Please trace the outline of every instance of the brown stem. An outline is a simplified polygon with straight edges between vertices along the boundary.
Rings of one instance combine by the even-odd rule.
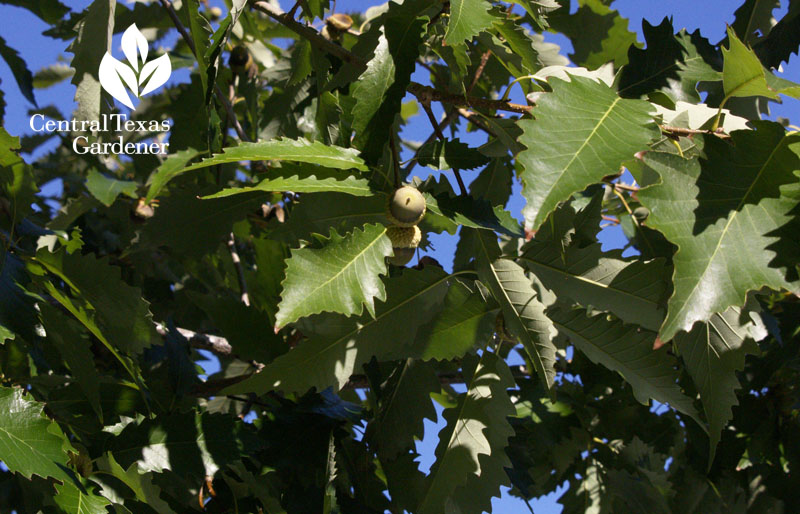
[[[232,347],[225,338],[217,336],[198,333],[184,328],[176,328],[175,330],[188,340],[190,345],[194,348],[206,350],[213,352],[217,354],[226,356],[232,354]],[[164,325],[156,323],[155,327],[157,332],[161,335],[166,337],[168,330]]]
[[[423,97],[427,97],[434,101],[438,101],[464,107],[475,106],[495,110],[502,110],[524,114],[529,114],[532,110],[532,106],[523,105],[501,100],[486,99],[470,96],[465,96],[441,91],[415,82],[411,82],[408,88],[409,92],[418,98]]]
[[[685,136],[689,136],[697,134],[710,134],[715,135],[721,138],[728,138],[730,137],[721,127],[714,131],[685,128],[666,125],[660,125],[661,131],[672,135]]]
[[[349,51],[343,47],[323,37],[319,32],[308,26],[298,22],[286,13],[274,8],[270,3],[263,1],[256,1],[251,5],[255,9],[265,13],[279,23],[285,26],[307,40],[313,45],[326,52],[331,54],[356,67],[363,71],[366,69],[366,63],[363,59]]]
[[[232,261],[237,273],[237,278],[241,295],[241,300],[246,306],[250,306],[250,303],[247,285],[243,268],[236,246],[236,242],[234,234],[231,232],[228,239],[227,244]]]

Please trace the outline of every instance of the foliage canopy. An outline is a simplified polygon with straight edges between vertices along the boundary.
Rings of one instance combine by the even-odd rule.
[[[124,3],[96,0],[79,13],[54,0],[1,2],[30,10],[50,26],[44,35],[70,48],[71,62],[31,72],[12,38],[0,39],[0,50],[34,116],[95,121],[121,111],[98,81],[98,67],[114,36],[134,24],[182,76],[122,112],[147,129],[117,133],[47,132],[19,137],[15,127],[0,128],[0,462],[0,509],[4,512],[126,513],[217,512],[483,512],[502,489],[527,500],[569,485],[559,500],[567,512],[798,512],[797,475],[800,469],[800,132],[791,122],[765,121],[771,102],[800,99],[800,86],[774,73],[800,47],[800,1],[792,0],[782,19],[772,18],[779,1],[744,0],[722,41],[644,21],[642,43],[608,0],[471,0],[390,2],[357,14],[331,16],[335,1],[303,0],[283,14],[276,1],[228,0],[224,16],[197,0]],[[432,253],[429,234],[449,234],[457,243],[453,265],[424,256],[412,267],[393,265],[386,198],[403,182],[418,186],[427,203],[420,254]],[[76,151],[79,136],[87,145],[112,141],[169,143],[169,155],[101,155]],[[36,91],[70,79],[76,90],[76,113],[36,104]],[[416,459],[426,420],[437,420],[437,402],[443,423],[430,472],[421,472]],[[608,224],[622,227],[625,249],[603,251],[597,233]],[[574,49],[568,61],[542,33],[566,35]],[[415,116],[434,125],[426,141],[404,129]],[[526,204],[518,219],[506,209],[516,180]],[[219,359],[219,372],[204,376],[202,349]],[[54,197],[36,193],[55,178],[64,186]],[[0,90],[0,120],[11,96]],[[471,146],[472,132],[484,134],[485,144]],[[461,171],[477,170],[468,190]],[[430,104],[444,106],[444,119],[436,119]],[[425,181],[413,175],[428,166]]]

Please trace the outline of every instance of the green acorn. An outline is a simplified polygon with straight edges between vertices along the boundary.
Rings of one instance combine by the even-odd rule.
[[[633,210],[632,214],[635,219],[640,223],[644,222],[648,217],[650,213],[649,208],[641,206]]]
[[[411,227],[417,225],[423,218],[426,212],[426,202],[424,197],[420,191],[411,186],[404,186],[395,190],[389,197],[386,212],[388,219],[395,225],[399,227]]]
[[[246,48],[240,45],[232,49],[230,55],[228,63],[231,69],[234,74],[241,74],[248,73],[254,65],[252,56]]]

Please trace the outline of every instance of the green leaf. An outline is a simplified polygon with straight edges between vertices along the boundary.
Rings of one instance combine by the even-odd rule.
[[[0,3],[10,5],[21,7],[25,8],[45,22],[49,24],[53,24],[59,21],[66,13],[70,12],[69,8],[58,0],[40,0],[36,2],[31,2],[28,0],[0,0]]]
[[[213,476],[218,470],[250,453],[259,450],[260,444],[248,425],[233,416],[203,413],[188,412],[166,414],[137,423],[131,423],[110,442],[111,451],[121,467],[128,468],[136,462],[140,473],[170,470],[180,476],[201,479],[207,476]]]
[[[678,35],[673,35],[673,28],[669,19],[665,18],[659,26],[653,26],[647,20],[643,20],[643,30],[647,44],[646,50],[631,46],[628,52],[629,63],[622,70],[619,81],[619,94],[624,97],[637,98],[655,91],[665,91],[673,100],[697,103],[701,100],[696,88],[698,81],[718,81],[723,76],[709,64],[704,56],[714,57],[714,50],[707,41],[696,32],[690,36],[684,29]]]
[[[563,335],[592,361],[620,374],[631,385],[635,399],[646,406],[651,398],[661,403],[666,403],[695,420],[702,426],[692,399],[683,393],[677,382],[680,376],[677,366],[677,360],[663,347],[658,350],[653,350],[653,345],[656,339],[656,332],[642,330],[635,325],[625,324],[618,320],[609,321],[603,314],[589,316],[584,309],[568,309],[557,307],[548,310],[548,315],[558,330]]]
[[[127,470],[123,469],[114,458],[112,453],[108,452],[97,461],[100,468],[109,473],[129,487],[134,494],[137,500],[144,503],[157,510],[158,513],[171,514],[174,512],[164,500],[160,496],[160,489],[154,484],[150,473],[144,474],[140,473],[138,465],[134,463],[129,466]]]
[[[524,27],[508,18],[507,18],[502,20],[494,19],[494,27],[503,38],[513,53],[521,58],[521,62],[525,71],[529,74],[534,73],[544,65],[540,63],[539,54],[537,50],[535,41],[537,37],[542,37],[538,34],[529,34]]]
[[[352,97],[356,103],[353,109],[355,136],[354,145],[362,150],[362,155],[368,163],[373,164],[378,162],[391,135],[395,117],[400,113],[403,99],[416,66],[415,62],[419,54],[419,48],[423,41],[422,36],[428,23],[428,17],[422,14],[433,6],[426,0],[410,0],[401,4],[390,2],[383,19],[383,30],[385,39],[381,39],[366,70],[353,87]]]
[[[87,176],[86,186],[88,191],[98,200],[103,204],[107,206],[111,206],[119,195],[123,194],[131,198],[136,198],[136,193],[138,186],[137,182],[117,180],[113,178],[107,177],[93,168],[89,172]]]
[[[198,73],[202,83],[204,94],[204,103],[207,105],[211,98],[211,94],[215,81],[215,77],[212,70],[209,69],[209,63],[206,57],[208,47],[210,32],[210,28],[208,23],[200,13],[198,0],[185,0],[184,8],[181,10],[188,18],[188,27],[195,49],[196,60],[198,64]]]
[[[212,252],[230,232],[233,223],[245,217],[247,213],[256,211],[266,198],[266,193],[254,192],[210,200],[203,200],[196,197],[197,191],[185,190],[173,194],[163,200],[155,211],[155,215],[147,223],[141,233],[138,244],[131,251],[144,251],[155,246],[166,246],[177,252],[197,256]]]
[[[399,365],[381,387],[380,402],[374,420],[368,427],[366,437],[375,447],[381,458],[392,459],[401,453],[414,448],[415,440],[422,440],[424,433],[424,419],[435,421],[437,416],[430,394],[440,392],[441,386],[434,367],[429,363],[412,359],[408,359]]]
[[[386,235],[386,227],[379,225],[367,225],[361,230],[357,229],[343,237],[333,230],[328,240],[323,242],[322,248],[303,248],[292,251],[291,257],[287,260],[286,277],[282,284],[282,298],[276,318],[276,327],[280,328],[303,317],[324,312],[335,312],[347,315],[361,315],[364,305],[371,316],[375,315],[374,299],[385,300],[385,289],[379,275],[387,273],[385,258],[392,254],[392,243]]]
[[[19,55],[17,51],[7,45],[4,39],[0,36],[0,55],[9,67],[23,96],[35,106],[37,105],[33,90],[33,77],[24,60]]]
[[[506,417],[514,413],[514,408],[505,390],[514,386],[514,380],[505,362],[486,350],[480,358],[473,356],[464,359],[462,371],[467,391],[460,395],[456,406],[445,410],[443,415],[448,425],[439,433],[439,443],[436,449],[436,460],[425,482],[425,488],[416,510],[420,514],[447,512],[451,509],[466,513],[478,513],[491,510],[490,498],[500,494],[500,487],[511,483],[503,468],[511,466],[504,450],[513,431]]]
[[[27,339],[33,339],[37,316],[32,298],[27,295],[24,288],[31,280],[25,271],[24,263],[17,256],[2,249],[0,253],[0,345],[7,339],[14,339],[16,333]]]
[[[340,390],[351,376],[374,356],[380,361],[416,357],[410,346],[419,327],[433,318],[447,290],[450,277],[439,268],[430,266],[418,271],[407,269],[401,274],[386,281],[386,302],[376,306],[374,319],[366,315],[359,318],[347,318],[340,315],[324,314],[311,319],[299,328],[309,338],[250,378],[223,391],[223,395],[249,392],[264,392],[275,389],[286,391],[303,392],[314,386],[320,391],[331,385]]]
[[[477,270],[480,280],[490,291],[499,304],[508,330],[521,344],[533,364],[545,390],[552,396],[555,394],[552,388],[555,375],[556,350],[551,338],[554,328],[551,322],[545,314],[545,308],[539,299],[523,269],[513,261],[499,257],[499,248],[494,233],[479,230],[476,240],[476,258]]]
[[[739,404],[735,391],[741,387],[735,373],[744,369],[745,355],[760,353],[754,339],[762,339],[767,334],[762,323],[750,317],[750,311],[733,307],[720,314],[715,314],[708,322],[696,324],[690,332],[681,332],[674,338],[674,344],[699,392],[709,426],[709,467],[713,461],[722,430],[732,417],[732,407]]]
[[[346,175],[339,172],[311,167],[302,167],[272,168],[271,174],[276,175],[261,180],[256,186],[246,187],[228,188],[214,194],[202,198],[205,199],[219,198],[254,191],[273,191],[277,192],[290,191],[297,193],[335,192],[358,196],[369,196],[374,194],[367,179],[350,175]]]
[[[103,95],[98,75],[99,66],[105,53],[111,50],[111,40],[114,29],[114,16],[116,0],[94,0],[87,10],[85,15],[78,23],[75,29],[77,35],[67,51],[74,54],[71,65],[75,72],[71,83],[76,86],[75,101],[79,104],[74,115],[74,119],[91,121],[99,119],[103,105]]]
[[[690,331],[696,321],[708,320],[713,314],[744,304],[747,291],[759,289],[764,286],[777,290],[784,288],[794,291],[800,290],[800,285],[788,282],[784,270],[771,266],[774,253],[766,248],[777,239],[771,233],[790,221],[790,212],[800,201],[800,190],[794,170],[800,169],[800,135],[786,135],[782,126],[769,122],[756,122],[756,130],[734,131],[730,143],[714,137],[704,137],[706,160],[686,159],[674,154],[648,151],[644,162],[661,176],[661,183],[640,190],[637,197],[651,211],[646,224],[664,234],[678,249],[674,257],[673,294],[669,301],[667,317],[661,329],[661,338],[667,342],[680,330]]]
[[[28,400],[21,389],[0,387],[0,454],[3,462],[10,471],[19,473],[28,478],[37,475],[45,478],[51,477],[68,482],[72,479],[66,468],[68,458],[65,450],[71,447],[58,425],[42,415],[44,404]]]
[[[731,28],[738,38],[748,45],[752,45],[761,37],[768,35],[774,24],[773,11],[780,6],[780,0],[746,0],[734,13],[735,21],[731,24]]]
[[[600,242],[584,247],[572,245],[564,252],[559,241],[539,241],[538,236],[527,244],[519,261],[560,298],[567,297],[584,306],[612,312],[628,323],[635,323],[656,332],[663,322],[665,312],[659,302],[664,298],[669,280],[665,263],[662,259],[648,261],[623,259],[620,251],[602,252]]]
[[[723,84],[725,100],[734,97],[761,96],[777,100],[780,96],[768,87],[763,67],[756,54],[737,38],[732,28],[728,27],[729,48],[722,48],[722,54],[724,59],[723,74]]]
[[[630,46],[637,43],[636,33],[628,30],[629,20],[620,16],[618,11],[610,8],[604,0],[581,0],[576,13],[570,14],[571,6],[563,3],[561,8],[549,14],[547,19],[552,28],[570,38],[574,51],[568,56],[574,64],[591,69],[595,69],[611,61],[619,68],[627,63],[627,53]]]
[[[67,65],[62,63],[55,63],[55,64],[42,68],[34,74],[32,83],[34,88],[39,89],[46,89],[58,84],[73,76],[74,70]]]
[[[764,65],[769,69],[778,68],[783,61],[788,63],[793,53],[797,55],[800,44],[800,4],[796,0],[789,3],[789,9],[786,15],[772,28],[767,37],[762,39],[754,46],[754,50]]]
[[[97,337],[111,347],[131,355],[139,354],[152,343],[156,335],[149,307],[149,303],[143,299],[139,288],[131,287],[122,280],[120,269],[108,263],[108,258],[99,259],[93,254],[82,255],[77,252],[68,254],[63,248],[53,254],[43,248],[36,255],[36,261],[62,280],[81,302],[77,303],[53,287],[49,287],[49,292],[80,321]]]
[[[465,41],[470,42],[472,38],[493,25],[495,19],[491,12],[491,4],[483,0],[454,0],[450,2],[450,16],[445,37],[445,44],[452,46],[463,45]]]
[[[145,200],[148,204],[158,195],[168,182],[185,171],[186,164],[201,153],[193,148],[189,148],[178,152],[168,157],[153,173],[148,180],[149,188]]]
[[[103,496],[94,493],[87,487],[78,488],[77,486],[71,483],[65,483],[56,485],[57,494],[53,498],[56,505],[66,514],[107,514],[106,507],[111,505],[111,502]]]
[[[527,204],[523,211],[528,225],[534,230],[538,229],[549,213],[572,195],[601,180],[604,176],[617,173],[622,163],[647,147],[648,142],[659,134],[651,115],[652,107],[646,102],[621,98],[609,87],[584,77],[572,77],[570,83],[556,78],[549,80],[554,92],[543,95],[534,110],[535,119],[518,122],[524,133],[518,140],[528,148],[519,154],[518,160],[525,168],[520,175]]]
[[[273,140],[254,143],[240,143],[239,146],[226,148],[221,154],[217,154],[202,161],[184,168],[180,173],[217,165],[241,161],[262,161],[266,160],[283,161],[294,161],[320,165],[337,169],[357,169],[363,171],[367,170],[362,159],[358,157],[356,150],[343,148],[318,142],[310,142],[304,139],[294,140],[282,138]]]
[[[424,146],[419,150],[418,157],[419,164],[427,166],[437,170],[457,169],[461,170],[465,169],[470,170],[485,165],[489,162],[489,158],[480,153],[477,149],[471,148],[466,144],[457,139],[447,141],[443,142],[438,139]]]
[[[467,353],[486,346],[491,340],[494,333],[498,304],[490,297],[486,298],[478,287],[471,288],[459,280],[455,280],[448,290],[444,300],[443,310],[420,329],[413,343],[414,353],[422,359],[448,360],[461,357]]]
[[[9,201],[9,205],[0,210],[0,221],[3,228],[11,233],[15,230],[14,224],[18,223],[31,212],[31,207],[38,189],[34,181],[34,177],[30,168],[22,159],[18,153],[20,149],[20,138],[10,136],[3,127],[0,127],[0,189],[3,193],[5,198]]]
[[[56,348],[66,363],[73,376],[85,394],[87,399],[98,416],[102,421],[103,415],[100,400],[100,384],[90,341],[84,337],[80,330],[72,320],[55,308],[47,304],[43,303],[39,305],[41,321],[47,335],[47,341]]]

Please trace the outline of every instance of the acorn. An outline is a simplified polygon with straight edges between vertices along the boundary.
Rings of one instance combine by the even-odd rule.
[[[229,60],[228,62],[231,69],[234,74],[241,74],[248,73],[252,70],[254,65],[252,56],[244,46],[239,45],[231,50]]]
[[[394,256],[389,258],[390,263],[397,266],[404,266],[412,259],[421,240],[422,235],[420,230],[417,226],[403,227],[392,226],[387,228],[387,235],[392,243]]]
[[[633,210],[632,214],[636,221],[640,223],[644,222],[648,217],[650,213],[649,208],[641,206]]]
[[[394,191],[388,198],[386,213],[389,220],[395,225],[399,227],[411,227],[417,225],[423,218],[426,212],[426,202],[422,192],[411,186],[403,186]]]

